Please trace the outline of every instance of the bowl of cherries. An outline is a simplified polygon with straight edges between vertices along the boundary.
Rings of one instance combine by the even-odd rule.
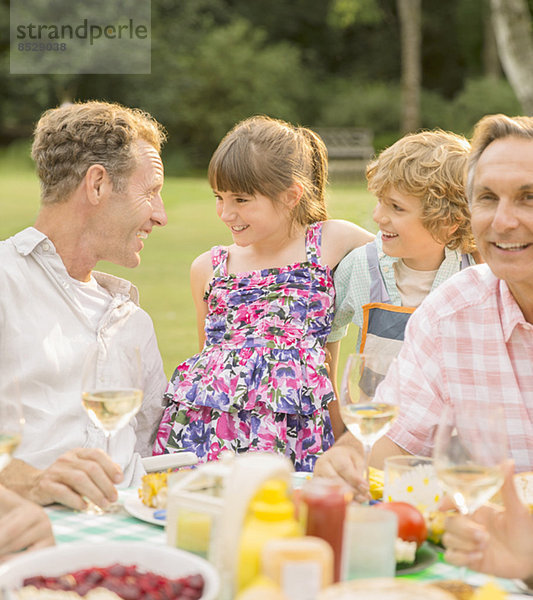
[[[0,588],[9,590],[12,597],[18,600],[34,600],[53,598],[53,591],[57,591],[57,598],[81,598],[109,600],[215,600],[219,591],[219,577],[213,566],[205,560],[188,552],[173,548],[144,543],[112,542],[104,545],[80,543],[66,544],[27,553],[11,560],[0,567]]]

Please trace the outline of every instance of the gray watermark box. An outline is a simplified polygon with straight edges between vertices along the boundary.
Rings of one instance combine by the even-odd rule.
[[[10,0],[10,73],[15,74],[149,74],[151,70],[151,0],[62,0]]]

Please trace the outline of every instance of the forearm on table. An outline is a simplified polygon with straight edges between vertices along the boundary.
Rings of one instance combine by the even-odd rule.
[[[378,469],[384,469],[384,462],[387,457],[402,454],[411,454],[397,444],[391,439],[385,435],[376,442],[373,447],[371,452],[369,464]]]

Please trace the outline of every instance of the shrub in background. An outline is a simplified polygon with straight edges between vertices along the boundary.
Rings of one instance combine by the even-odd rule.
[[[522,110],[514,92],[508,82],[502,78],[486,77],[467,80],[463,90],[455,96],[451,104],[450,129],[469,136],[476,122],[484,115],[498,113],[503,113],[511,116],[521,114]]]

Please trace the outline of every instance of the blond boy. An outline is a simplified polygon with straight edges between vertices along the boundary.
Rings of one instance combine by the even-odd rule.
[[[463,178],[470,147],[466,139],[452,133],[435,130],[406,135],[381,153],[367,168],[368,189],[379,199],[372,215],[379,228],[376,239],[365,246],[354,250],[341,261],[335,273],[336,311],[328,346],[331,356],[330,371],[335,386],[340,339],[346,335],[348,324],[353,321],[359,328],[355,351],[377,352],[391,359],[399,353],[407,321],[414,310],[431,291],[460,270],[475,263],[472,253],[475,247],[470,227],[470,215],[464,187]],[[337,437],[344,429],[339,418],[333,428]]]

